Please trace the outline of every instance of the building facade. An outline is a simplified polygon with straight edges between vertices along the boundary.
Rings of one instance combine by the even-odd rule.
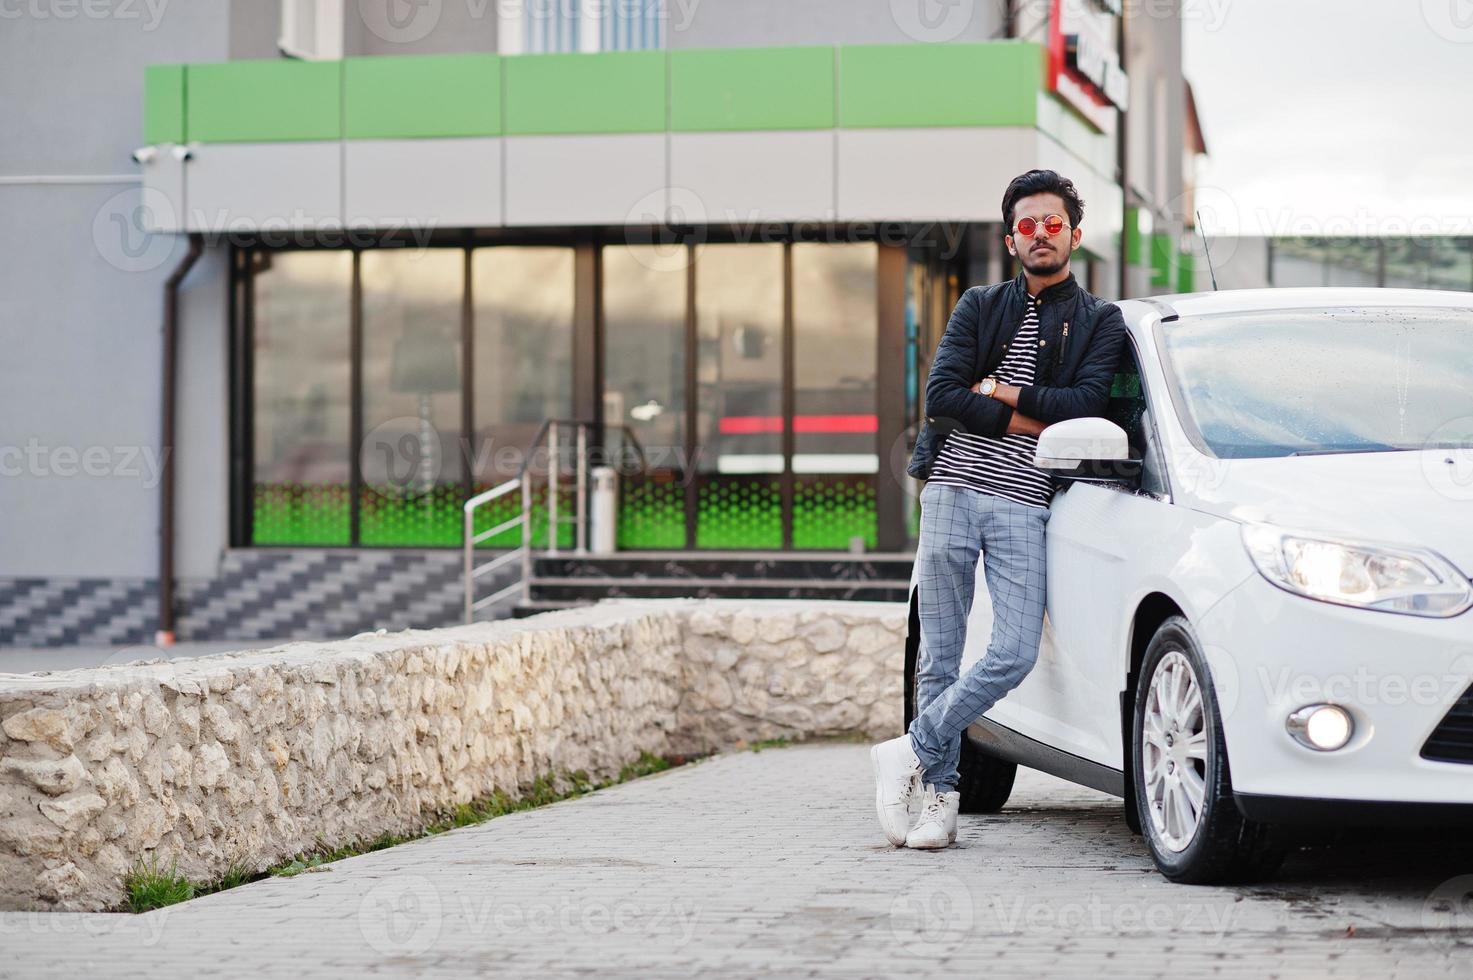
[[[1101,296],[1170,292],[1193,284],[1183,209],[1189,143],[1177,13],[1134,13],[1112,0],[935,5],[884,0],[484,3],[213,2],[164,7],[156,23],[23,17],[0,32],[7,91],[0,199],[6,201],[4,329],[8,343],[0,563],[0,644],[145,643],[169,594],[181,640],[329,635],[375,626],[438,625],[458,618],[462,502],[530,467],[546,467],[546,420],[588,421],[589,457],[618,471],[617,546],[625,550],[909,553],[914,548],[917,486],[904,474],[931,354],[960,291],[1009,276],[998,204],[1009,179],[1036,166],[1070,175],[1087,203],[1078,277]],[[74,64],[79,86],[48,88],[43,65]],[[549,541],[544,489],[533,544]],[[491,550],[516,544],[510,531],[484,543]],[[166,300],[169,277],[178,277],[175,315]]]

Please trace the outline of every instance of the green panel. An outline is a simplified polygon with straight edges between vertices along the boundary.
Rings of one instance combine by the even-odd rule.
[[[360,541],[365,546],[461,546],[463,537],[463,495],[459,485],[442,484],[423,495],[399,496],[392,487],[377,488],[365,485],[360,496]]]
[[[632,474],[621,476],[617,539],[617,548],[624,549],[680,550],[685,547],[684,487],[673,479]]]
[[[848,550],[852,537],[863,537],[867,551],[877,548],[876,478],[872,475],[805,476],[794,478],[793,523],[792,541],[794,549]]]
[[[263,60],[187,66],[187,130],[190,139],[208,142],[240,142],[290,140],[333,140],[341,136],[341,63],[282,60]]]
[[[344,485],[257,484],[253,487],[251,540],[254,545],[291,545],[340,546],[350,544],[350,513],[348,488]]]
[[[1177,250],[1171,236],[1165,233],[1154,233],[1151,237],[1151,246],[1152,288],[1168,289],[1172,288]]]
[[[181,65],[149,65],[145,70],[144,142],[150,144],[186,142],[185,119],[185,68]]]
[[[1043,49],[1036,43],[1015,41],[974,43],[844,46],[840,49],[840,125],[846,127],[1035,126],[1037,114],[1037,96],[1043,81]]]
[[[671,129],[678,131],[720,131],[830,128],[835,124],[834,83],[834,49],[830,47],[679,49],[670,55],[671,101]]]
[[[1125,253],[1127,265],[1133,265],[1138,266],[1142,264],[1142,236],[1140,230],[1140,208],[1126,207],[1124,214]]]
[[[347,59],[344,64],[345,134],[349,139],[492,136],[501,133],[500,90],[500,58],[495,55],[468,54],[462,55],[372,57]]]
[[[1181,252],[1178,261],[1177,292],[1187,293],[1196,291],[1195,266],[1195,256],[1189,252]]]
[[[633,132],[661,132],[666,128],[666,54],[660,50],[587,54],[551,54],[505,58],[505,133],[526,135],[545,134]]]
[[[699,484],[696,548],[712,549],[782,549],[781,477],[776,474],[747,476],[710,474],[701,476]]]

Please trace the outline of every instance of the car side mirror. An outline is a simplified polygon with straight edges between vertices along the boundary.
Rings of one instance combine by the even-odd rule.
[[[1088,417],[1062,421],[1049,426],[1038,436],[1034,464],[1061,479],[1111,483],[1132,483],[1139,480],[1142,467],[1140,458],[1132,458],[1126,432],[1119,426],[1105,418]]]

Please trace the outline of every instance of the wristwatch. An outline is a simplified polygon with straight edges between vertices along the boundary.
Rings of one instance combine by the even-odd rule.
[[[996,389],[999,383],[995,377],[988,377],[982,381],[979,389],[979,393],[985,396],[991,397]]]

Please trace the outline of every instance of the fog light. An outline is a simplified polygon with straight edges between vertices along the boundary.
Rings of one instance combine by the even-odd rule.
[[[1326,704],[1306,705],[1290,714],[1286,722],[1287,731],[1298,742],[1317,751],[1332,751],[1342,748],[1349,742],[1354,730],[1353,720],[1348,712],[1338,705]]]

